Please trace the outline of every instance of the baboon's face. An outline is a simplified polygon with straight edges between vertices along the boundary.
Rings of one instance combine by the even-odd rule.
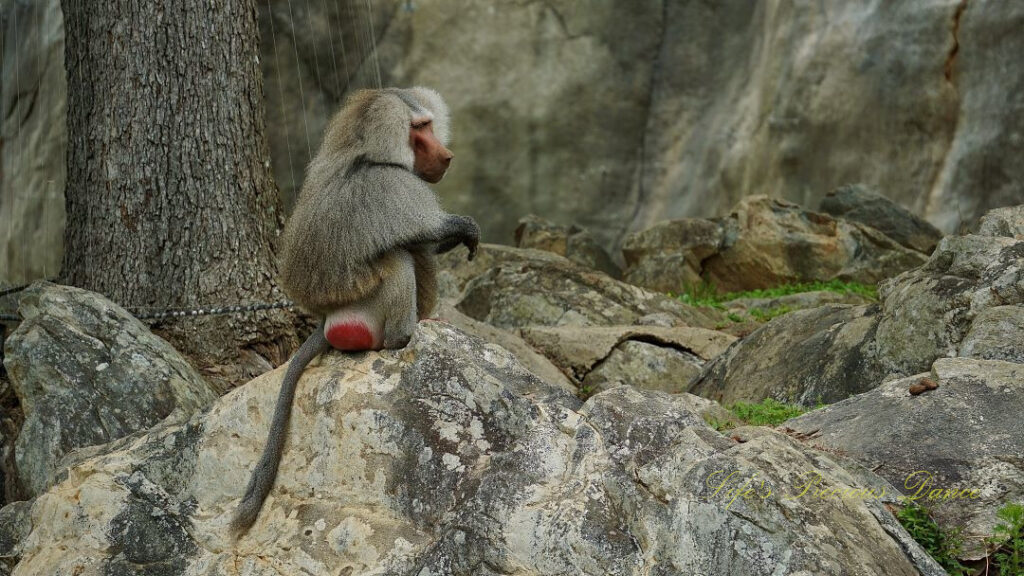
[[[430,183],[437,183],[443,178],[451,162],[453,155],[434,135],[432,124],[430,119],[412,123],[410,130],[410,145],[415,152],[414,171],[417,176]]]

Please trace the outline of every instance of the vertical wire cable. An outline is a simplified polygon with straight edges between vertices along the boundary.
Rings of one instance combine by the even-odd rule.
[[[275,58],[275,63],[274,67],[276,73],[279,92],[279,102],[281,110],[281,120],[286,126],[283,131],[285,136],[286,147],[288,158],[289,172],[292,184],[296,183],[294,168],[293,155],[290,143],[290,131],[287,125],[286,111],[284,104],[284,89],[280,71],[278,67],[279,57],[278,44],[276,40],[276,34],[274,26],[274,18],[271,0],[267,0],[268,18],[270,23],[272,40]]]

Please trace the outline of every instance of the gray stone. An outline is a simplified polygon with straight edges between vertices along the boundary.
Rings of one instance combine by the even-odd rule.
[[[531,326],[609,326],[634,324],[639,318],[655,313],[668,313],[687,326],[711,328],[722,319],[718,311],[694,308],[662,294],[653,293],[611,278],[604,274],[582,267],[549,252],[485,245],[473,262],[465,262],[463,255],[448,256],[442,262],[442,284],[450,287],[442,291],[447,297],[456,292],[456,308],[468,316],[500,328],[509,329]]]
[[[982,310],[972,321],[970,328],[960,344],[958,356],[1005,360],[1024,364],[1024,305],[1017,304],[1006,306],[998,306]]]
[[[584,228],[574,225],[570,226],[560,225],[534,215],[530,215],[521,219],[515,231],[515,246],[521,248],[530,248],[552,252],[583,266],[604,272],[615,279],[621,276],[621,271],[610,256],[598,243],[591,233]]]
[[[533,326],[520,329],[523,338],[578,382],[582,381],[594,367],[607,359],[617,347],[629,341],[642,342],[668,349],[683,352],[686,359],[699,364],[716,357],[725,351],[736,338],[721,332],[701,328],[646,326],[559,326],[553,327]]]
[[[706,365],[701,374],[692,384],[688,391],[729,405],[739,401],[755,402],[768,398],[807,406],[835,402],[877,386],[885,373],[871,346],[878,323],[878,309],[877,305],[859,306],[830,305],[794,312],[775,318],[732,346],[723,354]]]
[[[55,482],[55,477],[69,464],[61,460],[78,448],[100,445],[147,429],[164,420],[181,421],[210,405],[217,396],[198,374],[165,340],[153,335],[144,324],[102,296],[76,288],[39,282],[22,293],[19,311],[24,320],[6,342],[4,364],[26,417],[16,444],[16,460],[20,478],[33,495],[41,493]]]
[[[978,234],[990,236],[1003,236],[1020,240],[1024,239],[1024,204],[996,209],[989,212],[980,219]]]
[[[886,383],[873,390],[783,423],[783,427],[813,446],[844,453],[880,474],[905,495],[918,496],[917,503],[932,509],[940,526],[947,530],[964,527],[965,558],[983,557],[983,539],[991,534],[998,508],[1007,503],[1020,503],[1024,495],[1024,365],[1002,361],[944,357],[935,361],[930,372]],[[939,388],[914,396],[907,389],[925,375],[938,382]],[[952,489],[954,496],[943,498],[931,493],[932,489]],[[960,490],[975,490],[975,495],[961,494]],[[931,483],[922,490],[924,481]]]
[[[906,376],[927,370],[937,357],[956,356],[976,317],[990,307],[1024,305],[1024,241],[1000,236],[947,236],[939,244],[926,265],[881,284],[882,311],[876,336],[877,352],[888,372]],[[993,330],[980,326],[964,353],[984,357],[989,353],[977,340]],[[1006,328],[1012,332],[1012,321]]]
[[[902,246],[884,234],[864,225],[805,210],[794,204],[763,196],[754,196],[740,201],[729,216],[721,221],[726,238],[717,254],[701,259],[700,276],[722,293],[772,287],[787,283],[831,280],[835,279],[872,284],[923,264],[926,260],[926,255]]]
[[[63,482],[39,497],[32,509],[32,527],[14,576],[69,573],[79,565],[83,576],[138,571],[173,574],[262,573],[271,561],[274,573],[557,574],[709,573],[728,574],[942,574],[884,508],[885,498],[787,498],[798,475],[816,469],[828,485],[843,490],[873,490],[884,482],[846,471],[828,456],[768,429],[740,429],[731,440],[708,428],[687,397],[617,387],[582,403],[527,373],[506,350],[464,335],[443,323],[420,323],[409,347],[402,351],[348,355],[330,353],[314,363],[299,386],[280,474],[257,522],[244,538],[232,540],[226,526],[261,448],[283,370],[278,369],[223,397],[214,408],[184,426],[162,425],[115,451],[78,463]],[[760,493],[735,498],[728,492],[756,474]]]
[[[930,254],[942,236],[941,232],[925,220],[884,196],[862,185],[845,185],[827,194],[820,203],[820,210],[833,216],[860,223],[876,229],[908,248]]]
[[[0,509],[0,563],[16,561],[19,554],[19,547],[21,543],[30,532],[32,527],[30,513],[33,501],[20,501],[8,504]]]
[[[627,236],[624,241],[622,251],[627,267],[623,278],[628,282],[652,290],[668,293],[680,293],[690,286],[700,284],[702,280],[700,276],[703,266],[703,260],[715,254],[721,249],[725,237],[722,224],[709,220],[693,218],[662,222],[642,231]]]
[[[700,373],[703,361],[691,353],[640,341],[626,341],[614,348],[610,354],[588,372],[581,382],[581,390],[588,395],[598,393],[618,386],[627,385],[646,390],[652,390],[670,393],[686,392],[690,381]]]

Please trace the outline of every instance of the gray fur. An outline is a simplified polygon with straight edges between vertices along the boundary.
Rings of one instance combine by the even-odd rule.
[[[321,329],[314,331],[299,349],[290,362],[282,383],[264,451],[253,471],[246,490],[231,522],[231,529],[236,534],[240,534],[249,528],[255,520],[274,482],[284,445],[292,405],[298,381],[305,368],[312,359],[328,349],[329,345]]]
[[[298,306],[322,318],[342,308],[357,308],[381,321],[384,348],[401,348],[407,344],[419,319],[429,317],[437,303],[436,254],[465,243],[473,257],[479,241],[479,228],[471,218],[443,213],[431,188],[412,172],[416,156],[409,143],[411,120],[429,114],[436,138],[444,144],[450,133],[447,108],[438,93],[426,88],[366,90],[354,94],[332,120],[317,154],[308,167],[306,179],[281,240],[280,285]],[[230,526],[237,536],[251,527],[274,483],[284,444],[296,386],[306,364],[329,347],[322,327],[305,341],[290,363],[282,383],[266,445]]]

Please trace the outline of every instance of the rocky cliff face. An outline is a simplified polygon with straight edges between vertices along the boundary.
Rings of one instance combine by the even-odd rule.
[[[517,218],[531,211],[562,222],[584,224],[608,244],[624,233],[670,217],[718,215],[749,194],[767,194],[810,206],[839,185],[864,181],[949,232],[994,207],[1023,201],[1022,168],[1013,158],[1021,140],[1024,78],[1014,55],[1024,50],[1024,6],[951,0],[925,3],[839,3],[827,6],[774,1],[611,3],[582,10],[567,1],[517,3],[419,1],[377,3],[374,18],[381,75],[385,84],[423,83],[439,87],[453,105],[456,165],[440,190],[456,208],[478,217],[491,240],[509,240]],[[368,20],[358,8],[341,10],[358,20],[336,19],[332,28],[319,25],[320,1],[271,4],[280,52],[297,43],[300,65],[268,68],[268,87],[283,73],[285,89],[296,90],[301,75],[306,98],[287,97],[280,121],[271,120],[272,134],[290,133],[295,168],[304,160],[304,128],[293,121],[304,113],[314,147],[324,116],[337,101],[339,79],[357,87],[373,84],[376,60],[353,68],[351,55],[367,45],[358,33]],[[338,74],[327,58],[332,46],[339,55],[343,32],[350,72]]]
[[[65,165],[66,157],[66,83],[64,65],[64,30],[59,0],[36,0],[28,2],[0,1],[0,33],[2,37],[3,54],[0,72],[0,282],[20,283],[35,278],[51,276],[59,272],[63,251]]]
[[[1024,137],[1024,76],[1018,55],[1024,52],[1024,4],[964,1],[797,4],[785,0],[716,2],[604,3],[581,10],[567,0],[517,3],[380,0],[371,4],[349,0],[259,1],[268,120],[274,170],[287,204],[301,184],[305,166],[318,144],[328,116],[350,90],[377,84],[428,84],[439,88],[453,107],[456,162],[439,191],[451,209],[476,216],[490,241],[510,242],[519,217],[534,212],[564,224],[581,223],[605,246],[616,245],[625,233],[667,218],[719,215],[743,197],[761,193],[811,206],[837,186],[862,181],[950,233],[995,206],[1024,203],[1024,164],[1017,161]],[[58,0],[3,3],[6,23],[3,81],[3,182],[0,197],[0,279],[14,281],[44,275],[59,263],[63,177],[63,60]]]

